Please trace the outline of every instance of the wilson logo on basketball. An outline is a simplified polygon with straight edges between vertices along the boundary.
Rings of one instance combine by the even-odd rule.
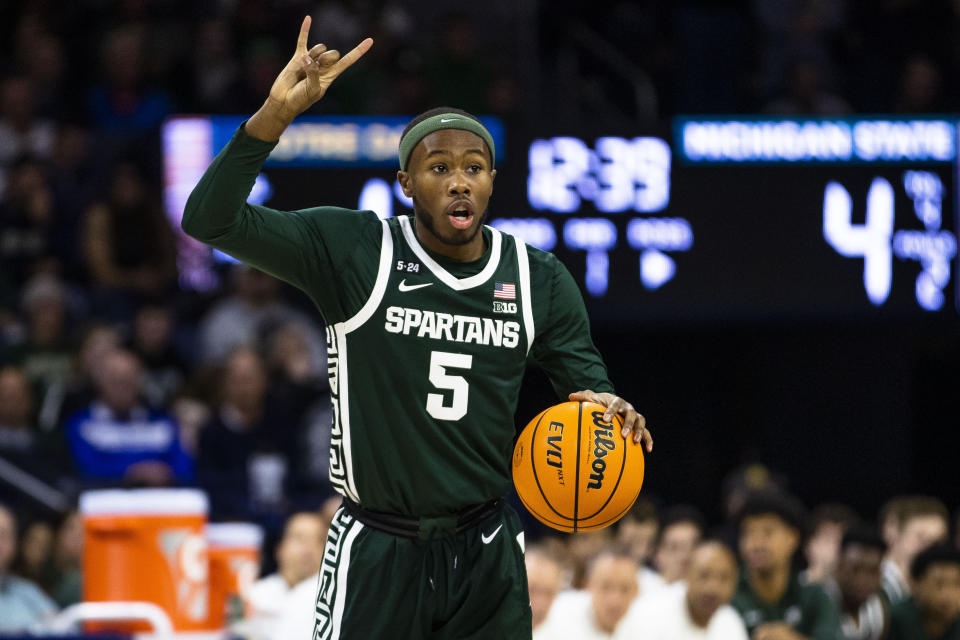
[[[616,445],[613,439],[613,432],[605,427],[611,424],[603,422],[603,412],[596,411],[591,414],[594,425],[602,428],[594,429],[594,455],[595,459],[592,461],[591,468],[593,472],[589,476],[590,481],[587,485],[587,489],[601,489],[607,464],[603,458],[611,451],[615,449]]]
[[[642,486],[644,467],[642,446],[620,436],[624,424],[620,416],[614,416],[612,421],[604,422],[606,407],[596,403],[571,401],[547,408],[530,421],[519,434],[514,450],[513,477],[518,496],[529,512],[540,521],[558,530],[571,532],[601,529],[617,521],[632,505]]]

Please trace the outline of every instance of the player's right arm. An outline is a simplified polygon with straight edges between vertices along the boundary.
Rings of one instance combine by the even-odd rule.
[[[322,251],[318,252],[316,227],[311,222],[311,212],[283,212],[246,202],[261,167],[282,133],[295,118],[322,97],[334,79],[370,48],[372,40],[366,39],[344,57],[320,44],[308,49],[306,45],[311,20],[308,15],[303,21],[294,55],[277,77],[263,106],[251,117],[213,161],[188,199],[181,224],[184,232],[249,264],[302,288],[306,288],[311,277],[317,277],[317,259],[322,259]]]

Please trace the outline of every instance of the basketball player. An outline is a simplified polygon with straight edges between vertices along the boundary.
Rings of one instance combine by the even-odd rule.
[[[401,136],[398,181],[414,203],[414,215],[380,221],[375,214],[329,207],[283,212],[244,203],[261,166],[290,122],[323,96],[332,81],[373,45],[369,38],[343,57],[321,44],[307,49],[310,17],[303,20],[295,54],[277,78],[264,105],[240,129],[207,170],[187,203],[182,226],[188,234],[306,291],[323,314],[327,327],[331,395],[334,406],[330,460],[330,480],[345,499],[329,530],[316,607],[315,638],[530,638],[532,625],[522,551],[523,535],[518,517],[501,499],[512,481],[509,466],[515,430],[512,417],[527,360],[542,366],[561,398],[603,403],[607,420],[623,415],[623,435],[653,448],[644,418],[614,392],[599,354],[591,342],[585,309],[572,277],[555,258],[482,224],[496,175],[494,142],[483,124],[465,112],[443,107],[415,118]]]

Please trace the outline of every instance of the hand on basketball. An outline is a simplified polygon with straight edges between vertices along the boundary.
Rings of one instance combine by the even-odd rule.
[[[594,402],[608,408],[604,416],[604,421],[612,421],[614,415],[621,415],[623,420],[622,437],[628,438],[632,431],[634,443],[639,443],[643,441],[648,452],[652,452],[653,446],[653,441],[651,433],[646,427],[646,419],[636,411],[632,404],[619,397],[609,393],[598,393],[591,390],[584,390],[569,394],[569,400],[579,402]]]
[[[306,16],[302,23],[295,51],[291,59],[280,73],[271,88],[269,98],[282,116],[292,119],[303,112],[322,97],[334,79],[366,53],[373,44],[372,38],[366,38],[342,58],[337,50],[328,50],[324,44],[318,44],[307,50],[307,41],[312,17]]]

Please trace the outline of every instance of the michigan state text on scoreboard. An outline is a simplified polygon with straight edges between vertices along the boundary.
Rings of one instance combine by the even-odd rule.
[[[605,131],[600,135],[529,135],[517,130],[505,131],[497,119],[483,119],[495,136],[499,170],[490,209],[491,223],[559,256],[582,285],[596,321],[608,323],[766,317],[866,317],[950,315],[957,314],[958,119],[953,117],[876,116],[851,119],[729,119],[677,118],[670,136],[663,132]],[[302,118],[285,133],[258,180],[250,200],[285,210],[323,204],[374,210],[382,217],[411,211],[395,180],[397,140],[408,118]],[[185,199],[215,153],[228,141],[241,118],[190,118],[170,119],[165,128],[166,209],[178,229]],[[183,237],[180,256],[184,285],[202,289],[216,283],[209,249]]]

